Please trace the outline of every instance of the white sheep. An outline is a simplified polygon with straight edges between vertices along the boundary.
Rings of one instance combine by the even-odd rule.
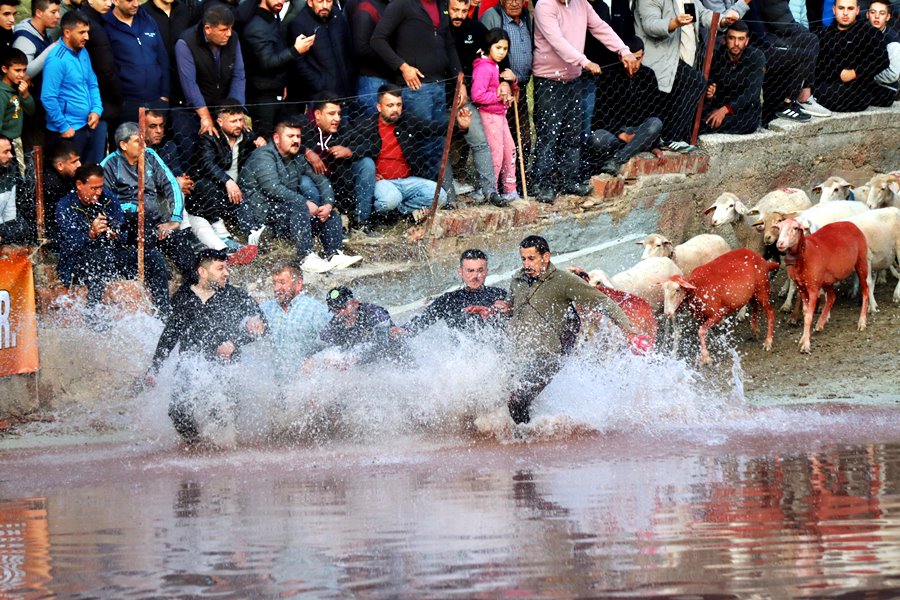
[[[681,270],[684,276],[688,276],[695,268],[712,260],[730,251],[731,247],[725,239],[715,234],[700,234],[675,247],[666,237],[659,234],[651,234],[638,244],[645,248],[641,258],[646,259],[652,257],[664,257],[672,259]]]
[[[869,312],[877,312],[877,306],[874,296],[875,271],[889,270],[898,280],[892,298],[895,303],[900,303],[900,271],[895,266],[900,256],[900,208],[894,207],[888,207],[879,209],[866,211],[858,215],[844,220],[855,224],[863,233],[867,241],[869,266],[868,280],[869,288]]]
[[[764,249],[762,237],[759,229],[754,228],[754,223],[764,218],[768,214],[775,211],[784,213],[804,210],[812,205],[807,194],[798,188],[781,188],[765,194],[751,209],[744,205],[736,195],[726,192],[720,195],[712,206],[705,210],[704,214],[712,214],[712,226],[718,226],[730,223],[739,244],[762,254]]]
[[[823,182],[817,185],[812,188],[813,193],[820,194],[819,204],[832,201],[847,200],[855,200],[854,186],[841,177],[837,176],[830,176]]]
[[[681,270],[670,258],[660,257],[651,257],[640,261],[630,268],[610,277],[603,271],[598,269],[589,272],[589,282],[593,287],[598,284],[635,295],[647,301],[655,312],[659,312],[663,308],[664,294],[660,284],[673,276],[682,274]]]
[[[867,185],[869,186],[869,190],[865,200],[867,206],[871,209],[876,209],[884,207],[900,207],[900,174],[896,173],[890,174],[882,174],[873,176]]]

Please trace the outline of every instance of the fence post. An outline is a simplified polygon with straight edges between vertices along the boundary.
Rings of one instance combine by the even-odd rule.
[[[710,27],[710,33],[705,54],[702,73],[704,79],[707,83],[704,89],[697,107],[690,142],[691,145],[696,145],[699,135],[700,122],[702,118],[703,108],[706,96],[706,89],[708,86],[708,79],[716,41],[720,14],[716,12],[712,16]]]
[[[443,180],[447,165],[452,135],[456,123],[457,109],[461,107],[458,103],[460,92],[463,82],[464,75],[461,71],[457,77],[456,85],[454,91],[449,118],[449,123],[442,155],[435,193],[433,199],[430,213],[425,224],[425,231],[429,232],[433,224],[435,218]]]
[[[145,205],[144,207],[145,195],[144,191],[145,185],[145,159],[146,143],[144,135],[146,116],[146,111],[143,106],[139,110],[139,153],[137,168],[137,260],[138,264],[137,273],[137,277],[140,284],[144,285],[144,247]]]
[[[35,200],[36,204],[35,208],[36,212],[37,241],[40,245],[45,239],[45,220],[44,201],[43,178],[43,164],[42,147],[38,145],[33,147],[33,166],[35,170]]]

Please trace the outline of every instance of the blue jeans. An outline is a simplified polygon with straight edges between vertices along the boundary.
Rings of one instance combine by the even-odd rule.
[[[361,225],[367,222],[374,208],[374,201],[376,182],[376,168],[373,158],[363,158],[354,162],[351,167],[351,173],[354,181],[355,199],[355,219],[357,225]]]
[[[486,137],[479,112],[474,104],[470,102],[465,106],[471,113],[471,123],[464,137],[472,152],[473,164],[478,176],[478,186],[486,196],[497,191],[497,180],[494,170],[491,150]]]
[[[361,75],[358,79],[358,96],[357,101],[365,114],[373,114],[377,111],[376,107],[377,103],[377,91],[380,86],[391,82],[381,78]]]
[[[447,105],[446,90],[444,83],[424,83],[419,90],[413,90],[405,86],[402,92],[403,110],[423,120],[447,123],[449,110]],[[424,173],[436,178],[439,171],[443,148],[443,139],[439,137],[433,137],[421,145],[423,156],[419,157],[424,166],[420,168],[413,168],[413,171]]]
[[[374,207],[377,212],[382,213],[395,210],[404,215],[412,214],[415,209],[431,208],[437,184],[433,181],[417,177],[408,177],[403,179],[380,180],[375,183],[374,194]],[[438,204],[442,205],[446,203],[447,197],[445,191],[441,190]]]

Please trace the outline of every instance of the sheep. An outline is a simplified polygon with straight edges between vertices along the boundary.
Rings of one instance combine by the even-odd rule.
[[[673,246],[672,242],[660,234],[651,234],[638,244],[645,247],[641,259],[657,256],[671,258],[681,270],[686,277],[697,267],[710,261],[731,250],[730,245],[720,236],[712,234],[700,234],[677,246]]]
[[[702,322],[699,332],[701,351],[699,359],[700,364],[708,364],[710,360],[706,339],[707,331],[725,318],[750,303],[752,307],[751,326],[754,335],[758,335],[758,308],[762,307],[767,319],[767,332],[763,348],[768,352],[773,347],[774,313],[769,300],[770,292],[769,271],[779,268],[778,263],[767,261],[760,255],[746,248],[731,251],[696,269],[688,278],[678,275],[672,277],[663,283],[665,315],[671,319],[682,305],[689,310],[697,320]]]
[[[884,207],[900,207],[900,173],[874,175],[868,184],[869,188],[865,201],[867,205],[870,209],[876,209]]]
[[[658,284],[673,276],[682,274],[681,270],[671,259],[663,257],[652,257],[640,261],[630,268],[610,277],[600,269],[589,272],[589,283],[593,286],[602,285],[602,286],[629,293],[642,298],[647,301],[655,312],[659,312],[663,305],[663,293]]]
[[[854,193],[854,186],[839,176],[831,176],[821,183],[812,188],[812,192],[820,194],[819,204],[823,204],[831,201],[848,200],[853,200],[857,197],[862,198]]]
[[[869,288],[869,312],[877,312],[877,305],[874,295],[874,273],[884,270],[889,270],[898,280],[892,298],[895,303],[900,303],[900,271],[895,266],[900,258],[900,208],[894,207],[889,207],[867,211],[856,216],[845,219],[845,221],[855,224],[865,235],[868,250]]]
[[[806,235],[805,228],[798,220],[791,218],[778,223],[779,233],[777,244],[779,251],[785,252],[789,276],[796,284],[802,300],[804,316],[804,330],[799,343],[800,353],[811,353],[810,330],[820,289],[825,289],[826,302],[815,328],[819,332],[824,328],[835,300],[834,284],[856,272],[862,289],[862,308],[858,324],[858,331],[865,330],[869,296],[868,251],[865,237],[860,229],[852,223],[838,222],[826,225],[813,234]]]
[[[728,192],[721,194],[714,204],[705,210],[704,214],[714,213],[711,221],[713,226],[718,226],[730,223],[740,246],[748,248],[762,254],[764,250],[764,245],[758,230],[754,228],[753,224],[772,211],[784,212],[801,211],[813,205],[805,192],[796,188],[780,188],[765,195],[751,208],[747,208],[736,195]]]

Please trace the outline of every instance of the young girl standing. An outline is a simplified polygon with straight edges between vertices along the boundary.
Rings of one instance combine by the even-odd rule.
[[[519,198],[516,189],[516,160],[515,145],[505,116],[513,95],[506,99],[501,99],[498,92],[501,80],[512,80],[511,86],[515,86],[515,75],[507,68],[501,73],[499,65],[507,56],[509,49],[509,37],[502,28],[494,28],[487,33],[482,51],[484,56],[476,59],[473,64],[473,69],[471,93],[472,100],[478,107],[486,137],[490,147],[493,160],[495,175],[499,180],[498,187],[501,191],[503,200],[508,202]]]

